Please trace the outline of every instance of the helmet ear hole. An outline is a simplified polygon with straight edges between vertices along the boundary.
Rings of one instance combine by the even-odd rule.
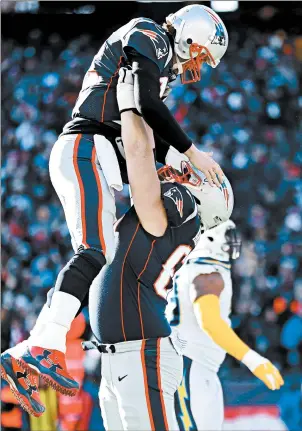
[[[212,237],[207,237],[209,241],[213,242],[214,240],[214,238]]]
[[[187,42],[190,46],[192,43],[193,42],[191,38],[189,38],[188,37]]]

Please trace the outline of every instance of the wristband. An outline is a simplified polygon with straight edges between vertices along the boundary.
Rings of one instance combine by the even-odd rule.
[[[260,355],[256,352],[254,350],[250,349],[243,357],[241,362],[249,368],[251,372],[254,372],[257,367],[264,364],[268,362],[268,360]]]

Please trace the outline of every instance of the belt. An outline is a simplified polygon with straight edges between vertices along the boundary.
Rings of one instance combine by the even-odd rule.
[[[142,347],[143,340],[135,340],[113,343],[115,344],[102,344],[95,340],[92,341],[82,342],[82,346],[83,350],[87,350],[96,349],[102,353],[123,353],[127,352],[140,351]],[[169,344],[172,342],[171,341],[170,337],[159,338],[165,341],[163,341]],[[158,338],[152,338],[148,340],[150,341],[152,340],[155,348]]]
[[[116,351],[115,345],[101,344],[96,341],[85,341],[87,342],[82,342],[81,344],[84,351],[96,349],[101,353],[115,353]]]

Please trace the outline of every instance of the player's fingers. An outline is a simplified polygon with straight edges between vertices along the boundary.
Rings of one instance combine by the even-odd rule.
[[[122,83],[124,83],[125,82],[126,72],[127,69],[125,67],[121,67],[119,70],[119,79],[118,81]]]
[[[274,375],[274,379],[276,391],[277,390],[281,389],[280,388],[280,382],[278,378],[276,378],[278,377]]]
[[[120,83],[133,84],[133,76],[132,71],[125,67],[123,67],[119,69],[119,78],[118,82]]]
[[[223,183],[224,179],[224,174],[221,168],[217,163],[214,168],[215,171],[218,176],[219,182],[222,183]]]
[[[212,188],[214,185],[214,184],[211,174],[209,170],[205,171],[204,172],[204,173],[208,181],[208,182]]]
[[[268,374],[265,375],[264,381],[268,388],[272,390],[278,389],[276,387],[276,382],[274,377],[273,374],[268,373]]]
[[[283,385],[284,385],[284,381],[279,371],[277,371],[279,370],[275,368],[274,372],[276,380],[278,381],[279,385],[279,387]]]
[[[219,188],[220,187],[220,183],[217,175],[216,174],[215,170],[213,168],[210,172],[211,176],[212,179],[214,184]]]

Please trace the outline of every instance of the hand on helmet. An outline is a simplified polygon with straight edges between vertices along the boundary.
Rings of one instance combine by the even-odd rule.
[[[193,144],[192,147],[185,153],[188,157],[193,165],[203,173],[206,177],[208,181],[211,186],[215,185],[220,188],[220,183],[223,183],[223,178],[224,174],[218,163],[216,163],[212,157],[212,153],[208,153],[200,151]]]
[[[134,98],[134,81],[132,71],[122,66],[119,71],[119,77],[117,87],[117,100],[119,108],[120,113],[129,110],[136,109]]]

